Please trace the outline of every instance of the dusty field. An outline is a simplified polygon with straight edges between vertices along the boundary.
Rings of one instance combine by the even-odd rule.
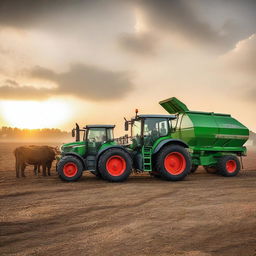
[[[27,178],[16,179],[14,169],[14,159],[11,151],[19,144],[5,144],[1,143],[0,149],[0,255],[132,255],[186,255],[191,256],[206,255],[256,256],[256,151],[250,151],[248,157],[244,160],[246,170],[241,172],[238,177],[230,178],[207,174],[201,169],[196,173],[189,176],[184,181],[175,183],[159,180],[146,175],[133,175],[127,182],[120,184],[113,184],[98,179],[87,173],[77,183],[65,183],[60,181],[55,173],[50,177],[34,177],[31,168],[27,169]]]

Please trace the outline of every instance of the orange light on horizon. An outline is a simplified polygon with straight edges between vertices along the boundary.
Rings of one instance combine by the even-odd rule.
[[[5,121],[11,126],[19,128],[37,129],[42,128],[58,127],[63,124],[69,121],[72,111],[69,105],[63,101],[59,100],[50,100],[46,101],[2,101],[0,104],[0,111]]]

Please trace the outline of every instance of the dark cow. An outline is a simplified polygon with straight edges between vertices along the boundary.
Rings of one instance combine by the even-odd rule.
[[[41,165],[43,170],[43,175],[46,176],[46,168],[48,171],[48,175],[50,175],[50,170],[56,154],[56,149],[52,147],[46,146],[22,146],[15,149],[14,153],[16,160],[16,177],[20,176],[25,177],[25,169],[27,165],[34,165],[34,171],[35,175],[37,175],[39,170]]]

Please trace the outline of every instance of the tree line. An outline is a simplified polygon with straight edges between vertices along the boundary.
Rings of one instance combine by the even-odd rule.
[[[55,128],[32,129],[25,129],[15,128],[3,126],[0,130],[0,140],[22,140],[43,139],[41,140],[48,139],[57,140],[69,137],[71,136],[71,132],[63,131],[59,129]]]

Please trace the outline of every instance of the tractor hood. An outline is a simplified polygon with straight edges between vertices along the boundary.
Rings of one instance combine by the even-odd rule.
[[[175,97],[174,97],[167,99],[159,102],[159,103],[168,113],[172,114],[183,113],[189,110],[185,104],[180,101]]]
[[[80,141],[78,142],[74,142],[68,143],[61,145],[60,149],[62,153],[69,152],[73,152],[77,147],[81,147],[85,146],[85,142],[84,141]]]

